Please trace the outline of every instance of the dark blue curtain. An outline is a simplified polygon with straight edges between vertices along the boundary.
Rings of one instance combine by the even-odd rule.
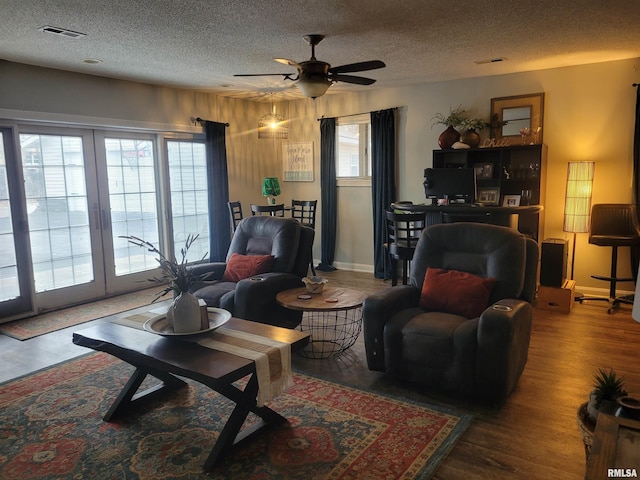
[[[635,121],[634,132],[633,157],[634,174],[633,179],[633,187],[634,203],[637,205],[640,200],[640,84],[633,84],[636,89]]]
[[[321,143],[320,147],[321,195],[321,261],[316,270],[325,271],[337,270],[332,264],[334,260],[337,219],[337,199],[336,176],[336,119],[332,118],[320,119]]]
[[[229,215],[227,205],[229,199],[228,176],[225,133],[226,124],[209,121],[205,121],[207,168],[210,248],[209,253],[211,262],[224,261],[230,244]]]
[[[634,130],[633,159],[633,201],[637,206],[640,201],[640,84],[633,84],[636,89],[635,121]],[[638,273],[638,266],[640,262],[640,249],[636,247],[632,248],[631,264],[633,277],[637,279]]]
[[[390,257],[385,252],[384,244],[387,240],[385,211],[389,208],[391,202],[395,200],[395,159],[396,155],[395,108],[371,113],[371,126],[372,150],[371,154],[372,168],[372,196],[374,240],[374,278],[384,278],[384,272],[391,272]]]

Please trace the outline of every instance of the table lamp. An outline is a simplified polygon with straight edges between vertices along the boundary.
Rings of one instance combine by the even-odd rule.
[[[574,269],[575,253],[576,233],[585,233],[589,231],[591,206],[592,189],[595,166],[595,162],[568,162],[566,190],[563,231],[573,233],[571,268],[571,280],[574,280]]]
[[[262,195],[266,197],[268,205],[275,205],[276,202],[275,197],[281,193],[279,182],[277,177],[264,177],[262,185]]]

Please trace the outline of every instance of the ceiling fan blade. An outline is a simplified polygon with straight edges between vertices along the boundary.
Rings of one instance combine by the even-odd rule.
[[[373,61],[368,61],[349,64],[333,67],[329,69],[329,73],[344,73],[364,71],[377,69],[386,67],[385,63],[379,60],[371,60]]]
[[[274,60],[278,62],[283,64],[292,66],[299,69],[301,68],[299,63],[292,60],[287,59],[283,58],[274,58]]]
[[[249,77],[272,76],[282,76],[284,81],[285,80],[289,80],[294,81],[298,79],[299,75],[294,74],[290,73],[266,73],[262,74],[235,74],[232,76],[237,77]]]
[[[371,85],[377,81],[374,79],[364,77],[349,75],[331,75],[330,78],[333,81],[348,83],[363,85]]]

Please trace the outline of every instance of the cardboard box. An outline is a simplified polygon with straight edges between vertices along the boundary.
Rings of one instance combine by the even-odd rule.
[[[537,307],[542,309],[555,311],[563,313],[570,313],[575,300],[575,280],[565,280],[561,287],[552,287],[540,285],[537,297]]]

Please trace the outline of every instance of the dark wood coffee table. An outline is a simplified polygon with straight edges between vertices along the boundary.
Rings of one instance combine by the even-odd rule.
[[[82,346],[108,353],[134,366],[136,369],[105,415],[104,420],[109,421],[126,412],[132,404],[140,402],[163,391],[179,388],[187,384],[180,377],[190,378],[218,392],[234,402],[236,406],[227,421],[204,465],[205,470],[211,470],[218,459],[234,445],[266,426],[284,423],[287,419],[265,406],[257,407],[258,383],[254,361],[206,347],[188,340],[193,337],[165,337],[144,331],[112,323],[104,323],[73,333],[73,343]],[[292,350],[303,347],[310,339],[307,333],[231,318],[224,327],[261,336],[291,345]],[[136,394],[139,387],[148,374],[162,380],[161,384]],[[261,421],[239,433],[250,411],[260,417]],[[248,375],[251,377],[243,391],[232,383]]]

